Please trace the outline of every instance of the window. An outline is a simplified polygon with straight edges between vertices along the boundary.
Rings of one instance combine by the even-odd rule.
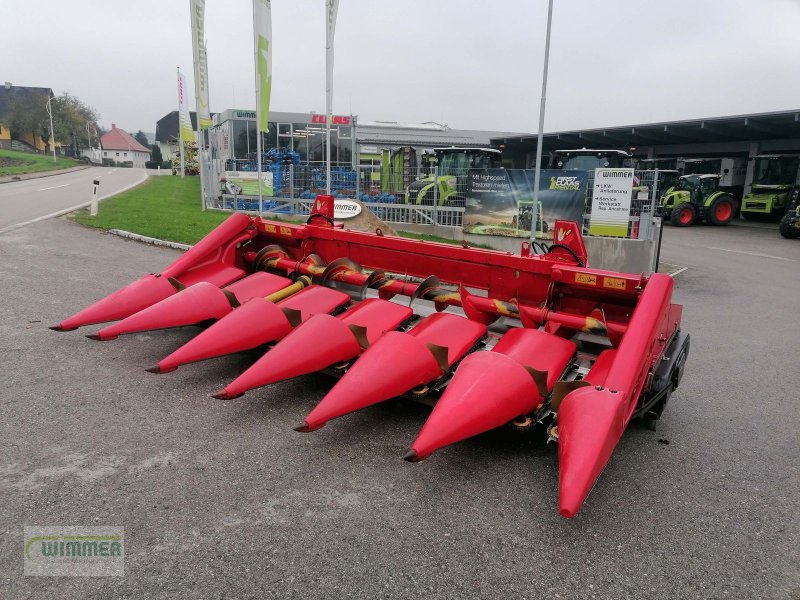
[[[119,152],[116,152],[116,156],[119,157],[120,153],[119,155]]]
[[[108,156],[108,152],[106,151],[105,150],[103,154],[105,154],[103,155],[107,157]]]
[[[126,153],[125,151],[124,156],[127,157],[127,152]]]

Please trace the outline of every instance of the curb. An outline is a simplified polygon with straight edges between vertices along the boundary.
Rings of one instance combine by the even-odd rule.
[[[33,179],[43,178],[82,170],[89,168],[94,165],[82,165],[79,166],[62,169],[32,173],[0,177],[0,184],[11,183]]]
[[[192,246],[175,242],[167,241],[122,230],[116,229],[109,229],[107,233],[135,241],[152,245],[171,248],[178,250],[189,250]]]

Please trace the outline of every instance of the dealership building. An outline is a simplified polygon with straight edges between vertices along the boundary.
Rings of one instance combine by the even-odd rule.
[[[725,158],[740,159],[746,166],[744,185],[746,192],[753,181],[755,157],[761,155],[800,154],[800,109],[795,110],[612,127],[546,133],[543,138],[543,155],[546,160],[550,153],[559,150],[587,148],[626,150],[639,159],[650,159],[650,165],[669,164],[670,160],[658,161],[654,159],[674,159]],[[535,134],[504,136],[492,136],[491,145],[502,150],[505,163],[514,168],[531,168],[535,167],[537,138]]]

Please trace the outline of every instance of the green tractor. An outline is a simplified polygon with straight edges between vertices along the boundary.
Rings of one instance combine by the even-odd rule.
[[[799,178],[800,156],[794,155],[763,155],[755,157],[755,162],[752,187],[750,193],[744,196],[741,212],[742,216],[749,220],[769,219],[778,220],[796,204],[800,191]]]
[[[697,222],[705,221],[709,224],[718,225],[727,225],[732,219],[735,213],[737,205],[735,198],[731,193],[720,189],[720,175],[716,174],[682,175],[675,186],[667,190],[661,198],[658,212],[663,218],[668,219],[674,226],[685,227]]]
[[[470,169],[501,168],[501,152],[495,149],[483,148],[450,148],[435,148],[429,174],[412,182],[405,191],[405,200],[406,204],[425,205],[433,205],[437,200],[439,206],[456,206],[463,207],[465,203],[466,181],[467,174]]]

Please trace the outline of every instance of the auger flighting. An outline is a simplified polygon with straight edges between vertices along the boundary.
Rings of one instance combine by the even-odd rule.
[[[317,371],[340,377],[330,392],[298,425],[298,431],[313,431],[346,414],[397,396],[438,402],[404,458],[412,462],[421,461],[443,447],[512,422],[546,427],[559,448],[559,501],[561,515],[574,517],[606,464],[626,426],[633,418],[657,419],[681,378],[689,346],[689,335],[680,331],[681,306],[672,303],[672,278],[657,273],[648,277],[591,269],[577,223],[557,221],[554,243],[541,255],[503,253],[345,230],[332,224],[332,197],[319,196],[306,225],[293,225],[235,214],[160,273],[147,275],[53,327],[63,331],[95,323],[119,321],[88,337],[106,341],[134,331],[201,325],[200,333],[148,370],[163,374],[187,363],[254,349],[263,355],[214,397],[230,400],[256,388]]]

